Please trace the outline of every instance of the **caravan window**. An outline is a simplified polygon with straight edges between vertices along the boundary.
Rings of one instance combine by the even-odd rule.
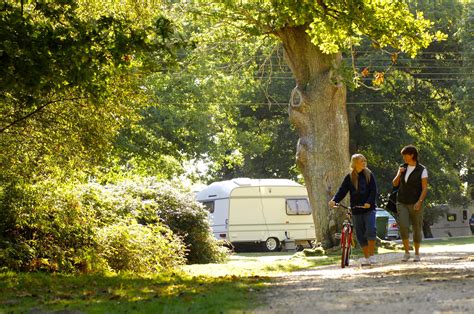
[[[448,213],[447,216],[447,221],[456,221],[457,219],[457,215],[452,213]]]
[[[207,210],[211,213],[214,213],[214,201],[209,201],[207,202],[202,202],[202,203]]]
[[[312,212],[311,208],[307,199],[287,199],[286,202],[286,211],[287,215],[310,215]]]

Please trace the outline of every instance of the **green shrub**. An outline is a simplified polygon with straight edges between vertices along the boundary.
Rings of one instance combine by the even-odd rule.
[[[153,188],[154,195],[147,195],[153,197],[143,202],[143,206],[138,216],[138,220],[146,223],[155,221],[157,217],[172,230],[183,238],[189,251],[187,255],[187,259],[189,263],[203,263],[222,262],[226,257],[226,250],[217,242],[212,233],[208,217],[208,212],[201,204],[197,202],[192,194],[184,194],[163,184],[155,184]]]
[[[43,270],[48,271],[72,271],[79,268],[83,268],[86,260],[93,260],[90,254],[94,252],[95,243],[94,238],[94,218],[92,214],[84,210],[79,202],[77,193],[69,187],[61,188],[51,182],[45,182],[36,185],[20,184],[12,184],[4,188],[0,200],[0,211],[2,224],[0,224],[0,264],[14,270],[27,271]]]
[[[182,238],[187,250],[186,258],[188,263],[208,263],[224,261],[227,257],[227,250],[213,237],[208,218],[208,212],[201,204],[195,201],[193,194],[183,192],[167,183],[157,182],[152,178],[148,178],[141,181],[124,181],[118,184],[103,186],[95,184],[91,184],[84,189],[82,202],[95,209],[99,218],[104,224],[108,224],[112,221],[118,219],[117,215],[121,219],[135,219],[139,224],[150,225],[161,223],[167,226],[177,235]]]
[[[129,271],[141,273],[154,272],[158,272],[164,269],[176,267],[185,263],[185,248],[180,238],[173,236],[172,231],[165,227],[158,224],[146,226],[134,223],[127,224],[121,223],[102,228],[98,233],[99,253],[107,262],[110,268],[115,271]]]
[[[105,186],[93,183],[82,185],[76,185],[47,181],[36,184],[11,183],[0,188],[0,268],[4,267],[18,271],[42,271],[80,272],[108,270],[154,271],[182,263],[184,255],[187,263],[206,263],[223,261],[227,256],[223,247],[219,245],[211,233],[206,210],[189,194],[184,193],[164,183],[158,183],[150,179],[139,181],[126,181],[119,184]]]

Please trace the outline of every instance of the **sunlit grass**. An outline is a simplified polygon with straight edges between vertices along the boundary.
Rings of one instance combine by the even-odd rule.
[[[260,276],[250,276],[246,277],[230,276],[213,277],[205,276],[194,276],[181,272],[172,272],[165,274],[150,276],[140,276],[128,274],[112,275],[68,275],[37,273],[24,273],[2,272],[0,276],[0,313],[25,313],[35,309],[43,311],[67,310],[78,310],[87,313],[117,313],[134,312],[147,313],[192,312],[220,313],[221,311],[246,310],[253,304],[259,304],[255,292],[261,290],[268,279]]]
[[[428,247],[441,246],[439,245],[446,246],[463,245],[474,244],[474,236],[465,236],[467,237],[445,238],[441,238],[433,240],[427,239],[422,242],[422,246],[424,247]]]
[[[185,266],[181,269],[191,275],[211,276],[211,277],[231,275],[240,276],[253,276],[257,275],[269,277],[279,276],[283,273],[301,270],[321,266],[338,264],[341,257],[340,248],[335,248],[325,252],[324,256],[306,256],[301,252],[256,253],[241,253],[231,255],[229,261],[224,264],[190,265]],[[355,259],[362,256],[361,248],[353,248],[351,257]]]
[[[253,276],[257,275],[270,277],[278,275],[282,272],[289,272],[302,269],[331,264],[335,263],[339,259],[338,255],[329,255],[313,257],[305,257],[300,253],[281,252],[279,253],[256,253],[236,254],[232,255],[227,263],[223,264],[191,265],[184,266],[182,269],[192,275],[212,276],[212,277],[229,275],[246,276]]]

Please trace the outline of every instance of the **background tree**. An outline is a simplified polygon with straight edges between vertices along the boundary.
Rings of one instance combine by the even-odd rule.
[[[142,76],[147,71],[156,70],[174,61],[174,50],[182,45],[169,20],[160,15],[159,7],[134,4],[130,1],[105,4],[94,1],[63,0],[59,1],[16,1],[10,0],[3,3],[0,18],[1,45],[0,67],[3,71],[0,81],[0,144],[2,152],[0,159],[2,183],[13,178],[33,181],[54,175],[72,176],[103,161],[117,132],[135,113],[134,108],[143,105],[143,93],[139,87]],[[139,23],[136,19],[137,15],[142,16]]]
[[[115,153],[119,158],[118,164],[143,174],[160,176],[170,178],[183,174],[185,163],[198,160],[214,164],[226,164],[229,168],[240,162],[239,144],[236,140],[235,127],[238,109],[237,104],[241,103],[245,93],[253,89],[253,69],[252,64],[243,71],[240,62],[233,63],[233,59],[243,60],[246,54],[252,54],[259,48],[257,43],[226,42],[226,38],[233,38],[236,32],[224,27],[216,29],[205,20],[192,20],[192,13],[186,16],[180,8],[171,6],[168,11],[169,17],[183,25],[182,33],[187,35],[186,40],[194,45],[180,51],[180,59],[178,63],[148,77],[145,84],[149,106],[141,111],[141,118],[122,130],[116,144]]]
[[[252,177],[261,178],[265,177],[276,178],[288,178],[303,181],[298,176],[299,172],[295,164],[295,143],[298,138],[293,126],[288,122],[288,91],[292,89],[293,81],[288,75],[289,70],[283,60],[281,48],[270,41],[272,50],[257,51],[256,55],[252,56],[257,69],[253,74],[254,80],[254,86],[252,90],[244,94],[235,117],[236,140],[241,148],[242,162],[229,168],[224,164],[216,165],[209,175],[211,181],[241,177]]]
[[[220,23],[216,26],[213,19],[196,18],[194,11],[186,10],[178,2],[167,9],[169,16],[177,23],[183,25],[182,33],[187,35],[186,41],[194,44],[180,51],[180,59],[177,64],[147,78],[146,87],[149,106],[141,111],[141,118],[122,130],[116,144],[115,153],[118,167],[126,172],[134,171],[143,174],[172,178],[185,173],[186,164],[199,161],[207,164],[209,169],[201,178],[208,182],[242,175],[267,176],[269,172],[276,176],[296,178],[293,141],[295,135],[287,120],[287,109],[271,105],[268,110],[260,105],[269,103],[268,97],[283,97],[287,107],[286,82],[273,84],[273,75],[278,72],[278,63],[270,59],[280,56],[273,55],[275,39],[261,37],[254,41],[230,24]],[[276,140],[281,135],[292,137],[292,142]]]
[[[360,151],[369,156],[381,188],[381,193],[386,194],[390,189],[397,164],[401,163],[399,151],[405,145],[411,142],[420,148],[421,162],[428,167],[430,189],[426,204],[428,208],[425,213],[425,237],[431,233],[429,227],[449,206],[436,206],[442,204],[449,204],[453,206],[466,206],[469,201],[465,187],[467,180],[463,175],[468,167],[472,145],[472,94],[471,74],[467,70],[466,60],[472,59],[472,54],[465,49],[465,33],[468,29],[468,17],[473,8],[457,1],[446,0],[435,4],[430,2],[418,1],[412,4],[425,12],[426,16],[435,21],[439,28],[450,37],[445,41],[433,44],[416,58],[410,59],[400,56],[392,67],[392,74],[378,93],[357,90],[349,94],[349,101],[357,104],[350,106],[351,128],[351,151]],[[387,66],[379,54],[369,53],[361,53],[358,57],[363,67],[369,71],[379,71]]]

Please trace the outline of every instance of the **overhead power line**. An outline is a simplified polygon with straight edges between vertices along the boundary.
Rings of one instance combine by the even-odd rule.
[[[433,81],[460,81],[464,82],[469,81],[474,81],[474,79],[470,79],[450,78],[427,78],[428,80]],[[294,80],[294,78],[289,76],[288,77],[284,76],[286,77],[281,76],[283,77],[253,77],[256,79],[269,79],[288,80]],[[409,81],[409,79],[397,79],[394,81]],[[361,80],[368,81],[372,81],[372,78],[364,78]]]
[[[440,101],[432,100],[425,100],[427,101],[419,100],[415,100],[411,101],[379,101],[357,102],[346,102],[347,105],[386,105],[390,104],[397,105],[404,105],[416,103],[437,103]],[[228,103],[225,105],[234,106],[288,106],[290,102],[273,102],[269,103],[263,102],[257,103],[259,102],[251,102],[249,103]],[[455,101],[455,102],[460,104],[467,103],[474,103],[474,98],[473,100],[469,100]],[[180,106],[184,106],[188,104],[184,103],[174,103],[168,105]],[[188,103],[194,105],[205,105],[210,103],[200,102],[195,103]]]

